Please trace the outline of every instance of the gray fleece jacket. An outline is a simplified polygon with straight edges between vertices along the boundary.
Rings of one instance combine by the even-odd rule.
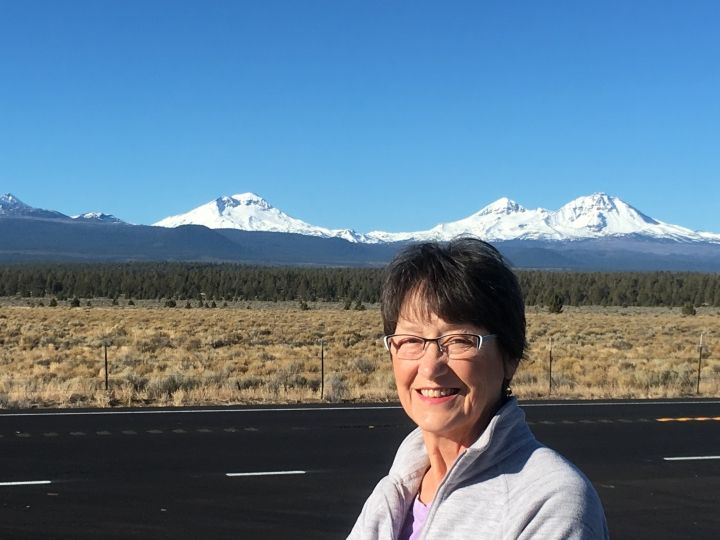
[[[460,455],[437,490],[421,535],[422,539],[565,539],[597,539],[608,538],[607,524],[599,497],[588,479],[562,456],[540,444],[527,426],[524,413],[513,398],[501,407],[478,440]],[[380,481],[366,502],[349,539],[396,539],[420,486],[421,481],[429,463],[421,430],[416,428],[401,444],[388,475]]]

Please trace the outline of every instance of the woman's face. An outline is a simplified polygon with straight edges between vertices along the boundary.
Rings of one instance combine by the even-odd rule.
[[[499,406],[503,380],[512,378],[514,368],[505,365],[496,340],[485,340],[473,358],[466,360],[449,360],[434,343],[429,343],[424,355],[417,361],[393,359],[393,368],[400,401],[406,413],[426,434],[449,439],[467,447],[477,439],[487,425]],[[395,334],[409,334],[430,338],[434,338],[451,333],[470,333],[484,335],[488,333],[487,329],[468,324],[456,324],[447,322],[435,314],[424,316],[420,298],[412,295],[404,304],[395,330]]]

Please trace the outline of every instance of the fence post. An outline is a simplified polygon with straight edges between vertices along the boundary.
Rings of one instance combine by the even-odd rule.
[[[320,399],[323,400],[324,398],[324,340],[320,338],[321,352],[320,350],[321,370],[320,393]]]
[[[704,333],[701,333],[699,345],[698,350],[699,350],[698,365],[697,379],[696,394],[700,394],[701,371],[702,366],[703,346],[703,341]]]
[[[548,376],[549,382],[549,388],[548,395],[550,396],[552,393],[552,375],[553,353],[553,348],[552,337],[550,337],[549,340],[549,372]]]
[[[109,388],[108,373],[108,362],[107,347],[107,343],[103,344],[104,351],[104,355],[105,377],[105,389],[107,392]]]

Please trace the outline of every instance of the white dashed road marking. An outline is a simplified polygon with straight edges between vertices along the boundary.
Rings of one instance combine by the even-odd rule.
[[[294,470],[296,471],[274,471],[256,472],[234,473],[226,473],[226,477],[240,477],[263,476],[293,475],[302,475],[307,474],[307,471]]]
[[[684,461],[707,460],[720,460],[720,456],[687,456],[683,457],[664,457],[663,459],[666,461]]]
[[[51,484],[51,481],[47,480],[42,480],[40,481],[26,481],[4,482],[0,482],[0,486],[15,486],[36,485],[42,485]]]

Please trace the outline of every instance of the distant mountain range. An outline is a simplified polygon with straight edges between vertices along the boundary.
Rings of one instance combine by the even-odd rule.
[[[518,267],[582,270],[663,270],[720,271],[720,234],[695,231],[653,219],[618,198],[601,193],[575,199],[558,210],[528,209],[506,198],[499,199],[470,216],[423,231],[400,233],[376,231],[361,233],[348,229],[331,229],[315,226],[287,215],[254,193],[221,197],[180,215],[166,218],[151,226],[129,224],[114,216],[100,212],[90,212],[72,217],[57,211],[34,208],[10,194],[0,196],[0,262],[33,261],[155,261],[159,260],[229,262],[260,264],[355,266],[384,264],[407,242],[430,240],[445,241],[459,235],[470,234],[492,242]]]
[[[23,202],[13,195],[9,193],[4,195],[0,196],[0,218],[27,218],[44,219],[75,220],[85,222],[120,223],[124,223],[123,221],[112,215],[99,212],[89,212],[71,217],[57,211],[35,208]]]
[[[237,229],[249,231],[282,232],[330,238],[340,238],[353,242],[373,243],[433,240],[445,241],[462,234],[471,234],[492,242],[524,240],[545,241],[571,241],[634,235],[655,239],[662,239],[683,242],[703,242],[720,243],[720,234],[699,232],[653,219],[618,198],[599,193],[575,199],[556,211],[541,209],[527,209],[507,198],[501,198],[468,217],[453,222],[441,224],[424,231],[394,233],[375,231],[363,234],[349,229],[329,229],[313,225],[289,216],[253,192],[229,196],[223,196],[180,215],[168,217],[156,223],[155,226],[172,227],[191,224],[205,226],[212,229]]]

